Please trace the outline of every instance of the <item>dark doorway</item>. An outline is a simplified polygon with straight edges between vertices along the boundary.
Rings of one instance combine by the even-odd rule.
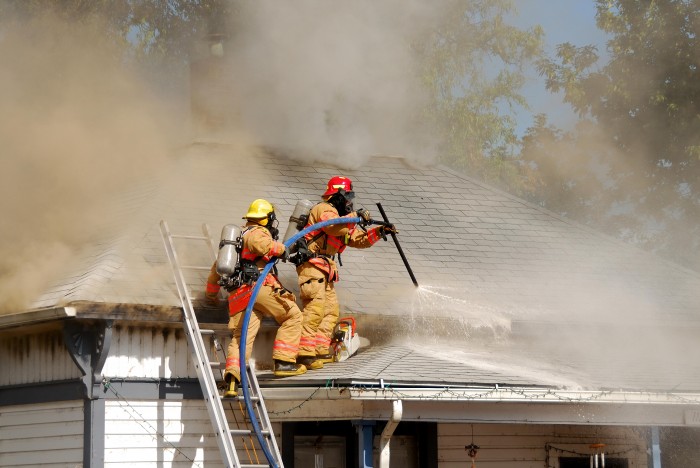
[[[351,421],[325,421],[282,423],[282,456],[284,467],[294,468],[297,460],[305,460],[309,455],[313,457],[313,452],[317,452],[323,456],[326,461],[337,460],[338,455],[343,459],[340,466],[351,467],[357,466],[357,451],[358,451],[356,430]],[[319,450],[313,451],[314,445],[318,446]],[[302,468],[300,465],[295,468]]]
[[[589,457],[559,457],[559,468],[590,468],[592,465]],[[623,458],[605,458],[605,468],[628,468],[628,460]],[[599,468],[603,467],[599,464]]]
[[[282,455],[284,466],[288,468],[307,468],[309,461],[319,456],[325,466],[343,466],[347,468],[358,466],[358,436],[356,428],[350,420],[339,421],[291,422],[282,424]],[[415,458],[420,468],[437,468],[437,424],[428,422],[401,422],[396,429],[392,445],[392,451],[410,450],[410,456]],[[379,438],[386,423],[378,420],[373,429],[376,452]],[[397,454],[392,459],[393,464],[401,461],[401,456]],[[307,466],[297,466],[305,462]]]

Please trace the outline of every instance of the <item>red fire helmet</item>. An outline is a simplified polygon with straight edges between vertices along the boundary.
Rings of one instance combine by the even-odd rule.
[[[339,189],[343,189],[347,192],[352,192],[352,182],[349,178],[342,176],[333,176],[328,182],[326,191],[323,195],[323,197],[329,196],[337,193]]]

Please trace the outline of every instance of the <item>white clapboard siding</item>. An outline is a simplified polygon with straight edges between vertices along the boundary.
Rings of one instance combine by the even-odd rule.
[[[134,378],[193,378],[197,377],[184,331],[180,328],[122,326],[114,326],[111,347],[102,374],[107,377]]]
[[[221,459],[214,433],[204,402],[199,400],[155,401],[135,400],[131,401],[107,401],[106,406],[105,467],[143,467],[155,465],[165,467],[190,466],[220,466]],[[265,460],[262,452],[250,450],[251,444],[249,438],[233,437],[238,450],[239,458],[243,463],[257,463]],[[281,424],[274,424],[273,428],[280,444]],[[235,416],[239,421],[243,421],[241,410],[237,407]],[[230,408],[229,420],[234,421]]]
[[[202,401],[190,400],[162,401],[110,401],[106,402],[105,459],[105,467],[114,466],[144,467],[157,465],[167,467],[187,464],[191,466],[218,465],[221,460],[206,409]]]
[[[630,468],[647,468],[646,441],[644,434],[633,428],[614,426],[603,427],[593,426],[534,425],[510,424],[438,424],[438,459],[440,468],[453,468],[469,466],[470,460],[464,447],[474,442],[479,448],[476,459],[478,468],[541,468],[546,466],[547,454],[546,444],[579,453],[587,453],[588,445],[594,443],[605,443],[607,452],[626,452],[619,457],[628,458]],[[567,455],[550,449],[550,467],[558,468],[557,457]]]
[[[67,402],[0,407],[0,466],[5,467],[77,467],[82,466],[83,456],[83,401],[71,401]]]
[[[0,340],[0,361],[2,365],[2,372],[0,372],[0,386],[26,384],[80,378],[81,374],[64,345],[61,330],[29,335],[3,336]]]

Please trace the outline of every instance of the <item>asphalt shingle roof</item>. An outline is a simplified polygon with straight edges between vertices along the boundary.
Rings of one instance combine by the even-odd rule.
[[[430,334],[425,325],[435,316],[458,324],[449,338],[469,350],[471,332],[488,329],[496,341],[518,342],[513,323],[595,325],[604,330],[625,330],[629,322],[649,331],[659,324],[675,324],[687,329],[700,325],[700,275],[594,231],[465,176],[441,167],[417,167],[400,158],[376,157],[354,170],[342,170],[330,165],[296,161],[261,151],[254,155],[226,145],[194,145],[173,158],[172,164],[150,185],[130,188],[112,219],[111,236],[85,249],[61,281],[51,287],[33,304],[36,309],[80,301],[179,306],[159,230],[159,220],[166,220],[174,234],[199,234],[203,223],[209,224],[216,240],[223,224],[237,223],[254,198],[267,198],[277,206],[281,234],[286,231],[288,218],[298,199],[318,200],[329,177],[341,173],[352,178],[357,196],[355,207],[365,206],[378,219],[375,202],[381,202],[391,221],[400,228],[400,242],[422,288],[415,289],[392,242],[381,242],[367,250],[348,249],[342,257],[341,282],[337,285],[343,313],[387,318],[387,323],[403,323],[404,331]],[[447,374],[464,380],[536,381],[560,384],[568,377],[538,379],[512,370],[480,373],[473,367],[441,361],[441,366],[431,366],[417,354],[401,346],[377,355],[370,349],[345,364],[344,372],[360,377],[366,374],[419,381],[444,381]],[[212,262],[205,248],[182,246],[183,263],[208,265]],[[630,378],[587,379],[593,385],[652,385],[630,370]],[[278,266],[283,283],[293,290],[297,279],[291,264]],[[200,273],[187,277],[200,298],[206,274]],[[687,385],[700,390],[697,366],[684,368],[693,374]],[[386,332],[378,320],[376,329],[362,331],[375,338]],[[533,339],[558,340],[559,329]],[[525,353],[514,346],[500,347],[493,352]],[[699,358],[697,344],[687,348]],[[481,343],[483,353],[492,348]]]

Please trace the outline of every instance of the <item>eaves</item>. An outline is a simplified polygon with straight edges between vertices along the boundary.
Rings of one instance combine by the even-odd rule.
[[[263,393],[270,416],[275,421],[344,419],[387,420],[392,416],[392,401],[401,400],[403,408],[403,421],[429,421],[447,423],[485,423],[603,425],[646,426],[700,426],[700,394],[651,393],[618,391],[574,391],[542,388],[473,386],[469,387],[452,387],[366,388],[286,387],[264,388]]]

